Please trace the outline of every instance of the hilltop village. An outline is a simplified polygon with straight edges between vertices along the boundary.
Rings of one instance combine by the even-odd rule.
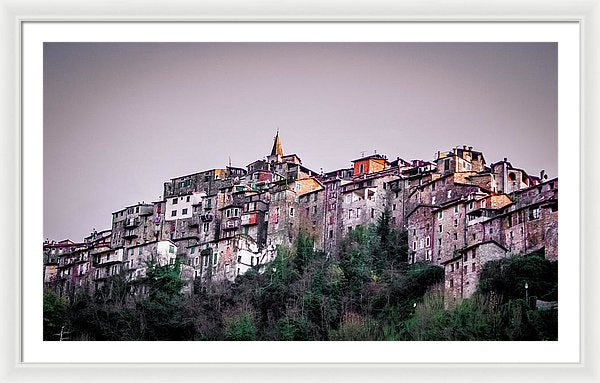
[[[81,242],[67,241],[44,241],[44,285],[68,298],[78,289],[110,289],[111,279],[124,274],[132,296],[148,294],[145,282],[148,260],[169,265],[180,259],[182,276],[186,283],[183,293],[192,294],[195,280],[208,281],[233,280],[253,267],[259,270],[276,257],[278,246],[291,246],[301,229],[315,238],[315,248],[334,258],[340,242],[349,231],[374,224],[386,209],[390,212],[392,224],[407,231],[409,251],[408,263],[429,262],[445,268],[444,295],[451,300],[467,298],[474,292],[483,265],[491,260],[541,251],[548,260],[557,261],[558,239],[558,178],[548,179],[544,171],[534,176],[512,165],[507,158],[488,164],[482,153],[466,146],[437,152],[433,161],[390,159],[378,153],[353,160],[350,167],[329,172],[316,172],[306,168],[297,154],[284,154],[280,137],[277,132],[270,154],[242,168],[229,166],[174,178],[164,184],[162,200],[125,207],[112,213],[112,228],[102,231],[95,231]]]

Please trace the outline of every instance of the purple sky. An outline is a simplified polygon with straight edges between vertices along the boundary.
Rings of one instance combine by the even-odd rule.
[[[534,175],[545,168],[551,177],[557,176],[557,45],[553,43],[44,43],[44,234],[47,238],[80,240],[93,229],[110,229],[111,213],[139,201],[155,201],[162,193],[163,182],[177,176],[226,165],[230,156],[234,166],[243,166],[270,153],[274,133],[279,126],[284,152],[298,154],[306,166],[316,171],[348,167],[351,160],[375,150],[392,158],[432,160],[436,150],[448,150],[457,145],[468,145],[484,152],[488,164],[505,158]]]

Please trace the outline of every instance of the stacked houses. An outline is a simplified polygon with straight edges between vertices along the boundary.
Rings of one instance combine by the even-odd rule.
[[[482,153],[465,146],[446,152],[437,152],[433,161],[395,159],[391,161],[379,153],[355,159],[350,167],[329,172],[315,172],[305,167],[297,154],[284,154],[278,133],[269,156],[249,164],[245,169],[228,166],[174,178],[164,184],[163,199],[152,203],[139,203],[113,212],[111,230],[94,232],[81,243],[66,241],[44,243],[44,285],[68,297],[78,288],[111,290],[111,281],[117,276],[124,278],[133,296],[144,296],[147,292],[145,281],[148,262],[167,264],[181,261],[186,293],[193,293],[194,281],[232,280],[252,268],[259,270],[275,258],[278,246],[290,246],[301,229],[315,237],[315,247],[335,258],[339,242],[349,231],[374,224],[386,208],[390,210],[393,225],[408,231],[409,262],[428,262],[445,267],[445,294],[450,302],[470,296],[475,289],[482,266],[491,260],[539,251],[551,260],[557,260],[558,216],[558,179],[548,179],[544,172],[534,177],[506,160],[487,164]]]

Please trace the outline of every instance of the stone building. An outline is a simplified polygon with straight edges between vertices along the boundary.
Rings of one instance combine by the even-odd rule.
[[[154,240],[154,222],[153,220],[154,208],[153,204],[138,203],[113,213],[112,218],[112,247],[131,246],[148,241]]]
[[[470,246],[464,247],[452,257],[442,262],[445,277],[444,286],[447,307],[452,305],[461,299],[469,297],[475,292],[481,271],[485,263],[507,257],[507,249],[498,242],[492,240],[488,240]]]
[[[115,265],[118,265],[118,258],[122,257],[122,267],[125,274],[126,281],[130,283],[130,291],[135,296],[145,296],[148,292],[148,287],[146,281],[148,266],[150,262],[156,263],[161,265],[174,264],[176,259],[177,247],[174,242],[167,240],[161,240],[142,244],[130,247],[119,253],[117,249],[114,254],[114,266],[107,268],[110,273],[116,273],[118,269]]]
[[[143,296],[148,292],[145,282],[148,260],[166,264],[180,260],[188,294],[194,291],[195,282],[231,280],[253,268],[259,271],[276,257],[278,246],[292,246],[301,229],[315,238],[315,248],[335,258],[341,241],[353,228],[372,226],[387,208],[391,214],[391,223],[408,234],[409,262],[430,262],[444,267],[446,296],[449,303],[470,296],[475,290],[481,269],[487,261],[541,250],[550,261],[558,259],[558,179],[549,180],[542,170],[538,178],[514,166],[505,159],[487,166],[483,153],[466,146],[435,152],[433,161],[396,159],[391,162],[382,154],[363,156],[352,161],[350,167],[318,174],[303,165],[299,155],[284,153],[281,138],[277,132],[269,155],[251,162],[245,169],[231,166],[209,170],[171,179],[163,185],[163,195],[160,201],[132,205],[113,213],[111,230],[94,232],[81,243],[68,241],[44,243],[44,284],[69,295],[79,288],[110,289],[110,281],[117,275],[124,275],[134,296]]]

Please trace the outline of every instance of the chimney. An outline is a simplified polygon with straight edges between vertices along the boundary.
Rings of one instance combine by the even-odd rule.
[[[543,182],[544,179],[547,179],[547,177],[546,173],[544,169],[543,168],[540,172],[540,180]]]
[[[463,145],[463,150],[466,150],[467,148],[467,146],[465,145]]]
[[[507,157],[504,157],[503,161],[506,162],[507,162]]]
[[[456,156],[458,148],[456,147],[454,149],[453,147],[453,152]]]
[[[469,146],[468,149],[470,151],[472,151],[473,147],[474,146]]]

